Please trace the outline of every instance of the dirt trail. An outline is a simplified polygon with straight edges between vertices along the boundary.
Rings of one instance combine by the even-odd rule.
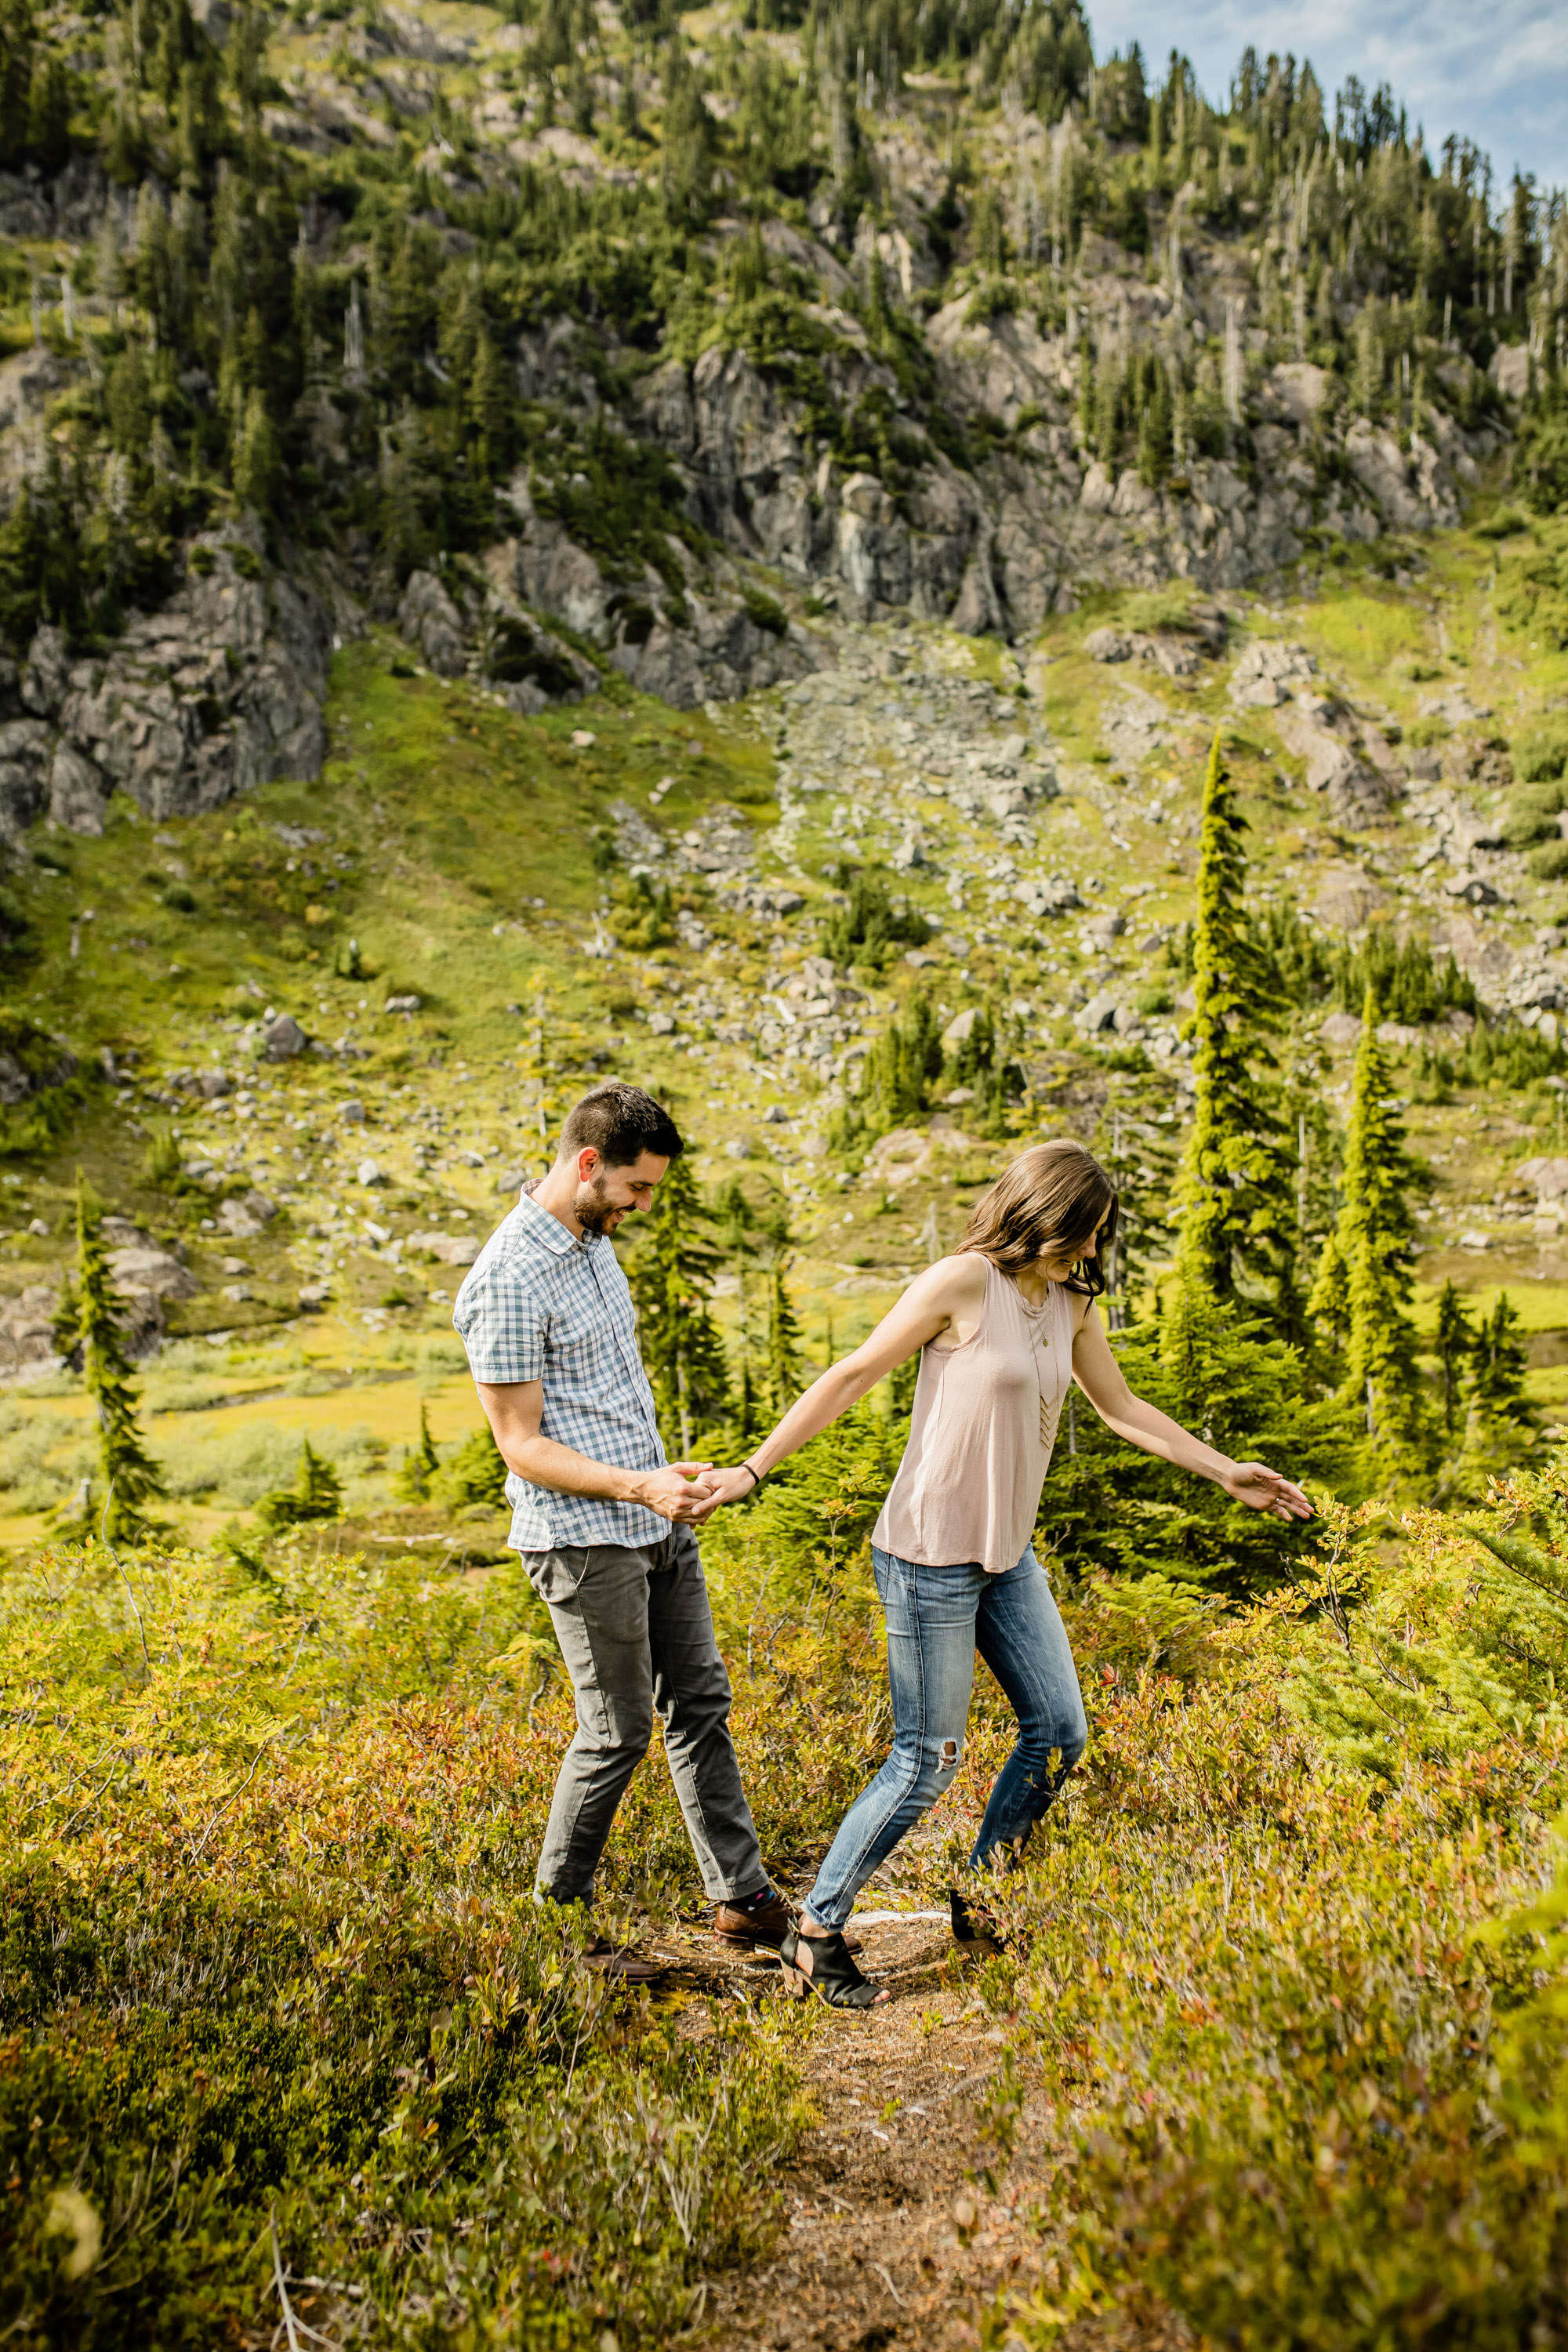
[[[981,2345],[981,2320],[1003,2298],[1026,2295],[1037,2278],[1044,2252],[1028,2220],[1041,2186],[1025,2133],[998,2200],[971,2177],[986,2160],[973,2110],[996,2064],[1001,2036],[972,1995],[972,1965],[957,1958],[945,1921],[919,1918],[855,1925],[865,1944],[860,1964],[895,1996],[882,2010],[863,2013],[819,2011],[805,2065],[806,2086],[820,2117],[778,2179],[785,2199],[785,2229],[772,2261],[713,2283],[699,2333],[732,2352],[956,2352]],[[766,1990],[763,1971],[716,1958],[717,1946],[696,1938],[682,1956],[707,1990]],[[988,2340],[1005,2343],[1005,2323]]]

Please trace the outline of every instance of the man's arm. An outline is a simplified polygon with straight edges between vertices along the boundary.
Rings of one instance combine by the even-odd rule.
[[[701,1474],[712,1466],[706,1463],[677,1464],[652,1470],[632,1470],[595,1461],[542,1434],[542,1381],[535,1381],[498,1385],[476,1381],[479,1396],[503,1458],[510,1470],[533,1484],[560,1492],[597,1499],[637,1504],[675,1523],[698,1522],[707,1516],[704,1507],[711,1489]]]

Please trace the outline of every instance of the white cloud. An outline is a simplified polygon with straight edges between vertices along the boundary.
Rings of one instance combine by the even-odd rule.
[[[1197,0],[1161,18],[1133,0],[1113,0],[1091,10],[1097,53],[1141,40],[1152,76],[1162,72],[1172,40],[1191,58],[1204,89],[1213,96],[1225,93],[1245,45],[1309,58],[1330,95],[1352,72],[1369,88],[1385,79],[1435,150],[1449,132],[1468,137],[1490,153],[1502,184],[1516,164],[1535,173],[1543,185],[1568,184],[1568,10],[1560,0],[1499,0],[1484,10],[1465,0],[1321,0],[1310,12],[1273,0]]]

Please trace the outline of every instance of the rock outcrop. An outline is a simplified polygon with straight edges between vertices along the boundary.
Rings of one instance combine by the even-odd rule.
[[[101,833],[110,793],[122,789],[153,819],[211,808],[259,782],[319,774],[327,746],[323,709],[333,627],[323,598],[297,577],[265,564],[258,532],[233,527],[199,536],[190,550],[188,583],[156,614],[134,614],[107,659],[72,659],[57,628],[38,629],[11,692],[14,715],[0,720],[0,830],[11,839],[40,815],[81,835]]]

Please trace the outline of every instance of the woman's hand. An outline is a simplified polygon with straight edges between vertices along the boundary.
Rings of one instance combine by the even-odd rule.
[[[1219,1482],[1232,1498],[1254,1509],[1267,1512],[1284,1520],[1310,1518],[1315,1515],[1310,1500],[1299,1486],[1258,1462],[1234,1464]]]
[[[755,1473],[747,1464],[727,1468],[713,1468],[707,1473],[704,1481],[710,1499],[710,1507],[702,1516],[709,1516],[721,1506],[742,1501],[756,1491],[759,1482]]]

